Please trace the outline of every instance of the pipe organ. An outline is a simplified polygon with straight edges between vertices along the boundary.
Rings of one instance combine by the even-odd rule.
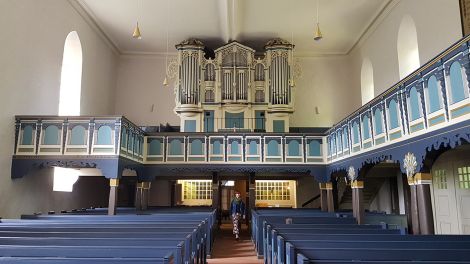
[[[178,74],[175,84],[176,104],[175,111],[181,119],[181,132],[212,132],[235,131],[258,132],[289,132],[289,116],[294,112],[292,97],[294,83],[293,76],[292,44],[282,39],[275,39],[267,42],[262,55],[258,55],[253,49],[235,41],[227,44],[211,52],[212,56],[205,53],[207,49],[201,41],[196,39],[188,39],[175,46],[178,51]]]

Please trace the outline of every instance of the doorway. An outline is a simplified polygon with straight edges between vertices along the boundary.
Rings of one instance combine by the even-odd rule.
[[[432,186],[431,190],[434,219],[434,223],[436,234],[470,234],[470,148],[467,146],[463,148],[449,151],[441,155],[434,164],[431,171],[432,177]]]

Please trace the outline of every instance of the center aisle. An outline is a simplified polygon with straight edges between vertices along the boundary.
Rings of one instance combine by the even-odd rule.
[[[258,264],[262,264],[264,259],[258,259],[252,242],[248,233],[247,226],[243,224],[240,240],[236,242],[235,237],[232,233],[232,228],[231,224],[222,224],[215,238],[214,246],[213,251],[212,258],[207,260],[209,264],[229,263]]]

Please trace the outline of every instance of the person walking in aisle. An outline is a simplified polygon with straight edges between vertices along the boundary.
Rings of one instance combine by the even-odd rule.
[[[240,228],[240,218],[246,219],[245,218],[245,205],[241,198],[241,196],[240,192],[236,191],[235,196],[232,200],[231,205],[231,214],[233,225],[233,233],[235,236],[236,240],[239,240]]]

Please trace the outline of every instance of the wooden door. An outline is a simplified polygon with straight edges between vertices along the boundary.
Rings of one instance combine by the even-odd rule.
[[[454,165],[455,195],[456,197],[458,221],[459,223],[460,234],[470,234],[470,161],[465,160],[455,161]]]
[[[435,230],[436,234],[460,234],[458,219],[455,192],[455,185],[452,164],[450,160],[441,161],[434,165],[432,169],[433,182],[432,185],[432,196]]]

